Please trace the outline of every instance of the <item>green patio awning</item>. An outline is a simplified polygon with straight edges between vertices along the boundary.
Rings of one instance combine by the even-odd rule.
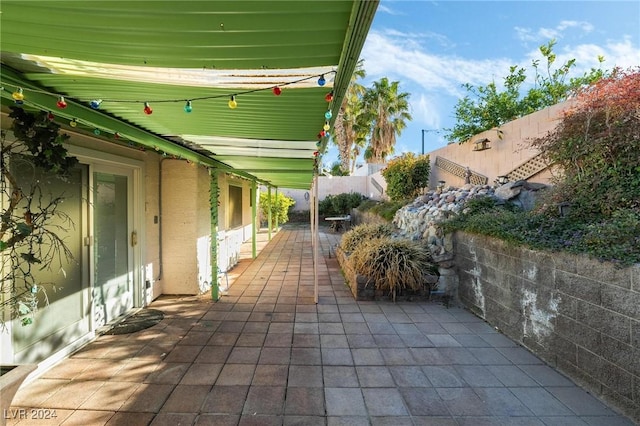
[[[22,88],[26,107],[50,111],[65,125],[75,119],[79,130],[100,131],[100,137],[119,143],[133,142],[176,156],[232,169],[272,186],[307,189],[311,185],[318,145],[326,144],[326,138],[317,138],[325,125],[332,125],[354,69],[377,7],[378,1],[339,0],[333,1],[39,1],[3,0],[0,7],[3,109],[13,103],[12,94]],[[68,107],[60,110],[56,105],[62,95]],[[331,91],[334,98],[328,103],[325,96]],[[229,107],[232,96],[238,107]],[[184,112],[188,102],[192,112]],[[152,111],[145,114],[145,105]]]

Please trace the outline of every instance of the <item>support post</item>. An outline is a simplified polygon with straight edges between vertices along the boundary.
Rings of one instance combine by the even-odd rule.
[[[257,206],[259,198],[258,190],[256,181],[254,179],[252,182],[252,190],[254,198],[252,205],[252,259],[256,259],[257,255]]]
[[[271,233],[272,229],[272,209],[273,203],[271,190],[271,186],[269,186],[268,189],[268,215],[267,219],[268,233],[268,240],[271,241],[272,235]]]
[[[318,228],[319,224],[318,215],[318,209],[319,205],[318,200],[318,176],[316,172],[313,181],[313,224],[312,228],[314,236],[315,244],[313,244],[313,254],[314,276],[314,300],[317,305],[319,300],[318,279],[318,257],[319,235]]]
[[[210,184],[210,226],[211,242],[210,247],[211,281],[211,294],[212,300],[217,301],[219,300],[219,287],[218,246],[218,205],[219,195],[218,176],[217,169],[213,168],[209,168]]]
[[[274,219],[275,223],[274,229],[278,230],[279,223],[278,222],[279,211],[278,196],[278,189],[279,188],[275,187],[275,196],[274,201],[275,199],[276,210]]]

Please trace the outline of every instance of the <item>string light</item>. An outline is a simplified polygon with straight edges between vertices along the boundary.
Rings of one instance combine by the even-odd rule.
[[[330,130],[330,126],[329,122],[325,122],[324,126],[323,127],[323,128],[325,131],[329,131]]]
[[[75,118],[70,121],[69,125],[74,128],[77,127],[77,123],[78,124]]]
[[[237,107],[237,102],[235,99],[235,95],[231,95],[230,99],[228,103],[228,107],[231,109],[236,109]]]
[[[276,86],[272,86],[264,88],[251,89],[242,92],[238,92],[233,95],[225,94],[206,96],[188,99],[152,99],[151,102],[162,103],[166,103],[185,102],[197,100],[204,100],[228,97],[230,96],[235,98],[235,96],[258,92],[266,90],[271,90],[275,96],[279,96],[282,92],[282,87],[296,84],[317,78],[317,84],[321,86],[326,85],[326,80],[325,75],[331,73],[335,74],[338,72],[334,70],[319,75],[304,77],[297,80],[281,83]],[[89,101],[89,105],[94,109],[100,109],[102,102],[115,103],[143,103],[142,101],[129,99],[94,99]],[[17,104],[22,104],[25,97],[21,87],[16,87],[16,91],[12,93],[12,97]],[[30,89],[26,89],[28,91],[50,95],[58,97],[60,101],[63,96],[46,90]],[[325,95],[325,101],[330,102],[333,98],[333,90]],[[0,87],[1,91],[8,90],[4,87]],[[149,104],[148,100],[145,104]]]
[[[191,100],[187,100],[187,101],[184,107],[184,111],[187,113],[191,113],[193,109]]]
[[[149,103],[147,102],[145,102],[143,112],[147,115],[151,115],[153,112],[152,108],[151,108]]]
[[[58,108],[63,109],[67,107],[67,104],[63,96],[60,96],[56,104]]]
[[[101,134],[101,131],[98,129],[94,129],[93,133],[96,135],[96,136]]]
[[[120,139],[121,136],[119,132],[115,132],[114,137],[115,140]]]
[[[331,110],[327,110],[324,115],[327,120],[331,119],[332,117],[332,112]]]
[[[55,118],[54,114],[52,112],[48,112],[47,116],[48,120],[53,121]]]

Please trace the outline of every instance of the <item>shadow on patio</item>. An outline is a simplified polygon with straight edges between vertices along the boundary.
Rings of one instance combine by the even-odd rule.
[[[162,297],[149,307],[164,312],[164,320],[149,329],[125,335],[104,335],[20,390],[13,409],[27,408],[25,420],[10,419],[8,424],[149,425],[475,425],[629,425],[633,424],[525,350],[464,309],[444,307],[432,302],[355,302],[330,249],[339,241],[340,233],[320,232],[319,303],[315,305],[311,237],[309,226],[287,225],[267,244],[263,233],[259,234],[261,250],[256,260],[244,259],[228,273],[232,284],[217,303],[207,297]],[[30,407],[49,414],[55,411],[56,419],[33,420]]]

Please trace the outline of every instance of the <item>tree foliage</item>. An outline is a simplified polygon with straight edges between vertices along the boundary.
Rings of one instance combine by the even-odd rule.
[[[357,65],[344,98],[343,99],[332,130],[331,139],[338,149],[339,157],[342,171],[353,171],[355,165],[356,159],[366,142],[367,126],[363,124],[362,113],[362,98],[365,92],[365,87],[361,85],[358,81],[366,76],[363,66],[363,62],[361,59]]]
[[[396,201],[407,199],[418,195],[423,188],[427,187],[429,182],[430,162],[428,155],[424,155],[418,156],[410,152],[393,159],[388,163],[386,168],[381,172],[387,183],[387,194],[391,200]]]
[[[468,94],[457,102],[455,109],[456,124],[450,129],[446,129],[445,137],[451,142],[465,142],[478,133],[498,127],[508,122],[568,99],[578,89],[594,82],[607,75],[602,70],[593,68],[581,76],[569,78],[570,71],[575,65],[575,59],[570,59],[558,67],[554,67],[557,57],[553,49],[557,41],[552,40],[545,45],[540,46],[539,50],[546,63],[544,69],[537,59],[532,61],[534,76],[533,85],[523,94],[523,87],[527,80],[527,70],[523,67],[511,66],[508,75],[504,78],[503,89],[499,88],[495,81],[484,86],[462,85]],[[600,63],[604,62],[604,57],[597,57]]]
[[[374,163],[383,163],[388,156],[393,154],[397,135],[401,134],[411,116],[409,112],[408,93],[399,91],[399,82],[390,82],[386,77],[374,82],[371,87],[364,87],[358,81],[365,77],[362,60],[357,66],[335,121],[331,139],[338,149],[341,163],[341,169],[353,172],[357,159],[364,148],[364,157],[367,162]]]
[[[260,201],[259,203],[262,220],[266,221],[269,213],[269,209],[271,209],[272,218],[272,222],[275,226],[276,217],[279,225],[288,222],[288,214],[291,207],[295,205],[296,201],[280,192],[276,194],[272,193],[270,198],[268,192],[260,192]]]
[[[559,166],[562,173],[557,179],[556,191],[557,201],[571,202],[574,207],[572,211],[587,218],[610,217],[615,210],[631,209],[640,214],[640,68],[624,71],[616,70],[610,75],[579,91],[576,97],[574,107],[566,111],[562,120],[554,130],[534,143],[552,162]]]
[[[408,121],[412,119],[409,112],[408,93],[399,91],[399,81],[391,82],[385,77],[373,83],[372,87],[367,89],[362,100],[363,104],[363,116],[365,123],[369,125],[369,142],[364,153],[365,160],[370,163],[384,163],[387,157],[393,153],[396,141],[396,135],[400,135],[406,126]]]

